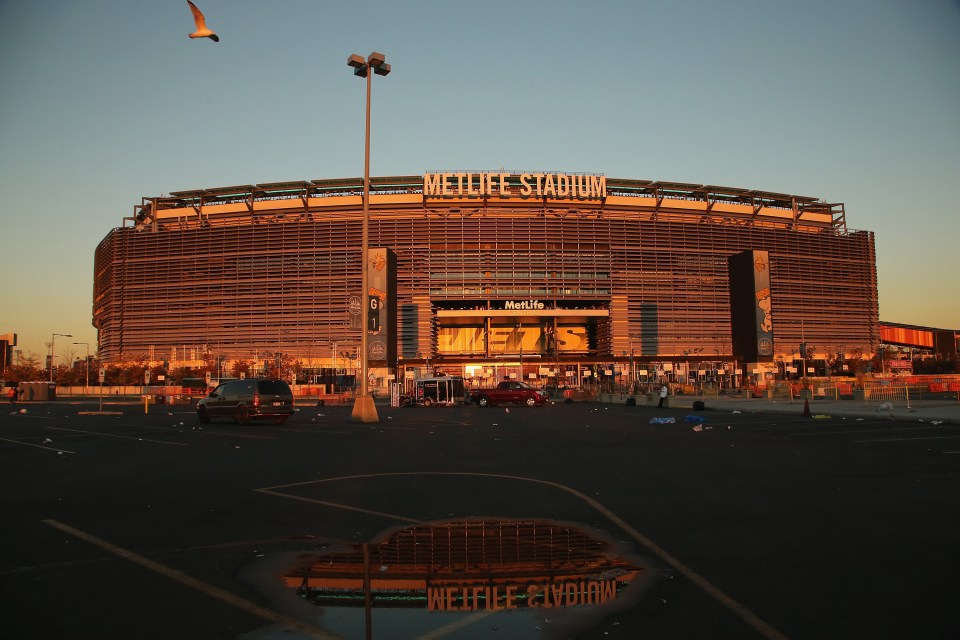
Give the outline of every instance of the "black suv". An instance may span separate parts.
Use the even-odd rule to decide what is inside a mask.
[[[210,394],[198,401],[197,412],[200,421],[206,423],[216,417],[231,417],[237,424],[248,424],[252,419],[269,418],[277,424],[284,424],[294,412],[292,391],[288,384],[282,380],[274,379],[243,379],[227,381],[217,386]]]

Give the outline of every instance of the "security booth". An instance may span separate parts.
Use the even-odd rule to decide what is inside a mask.
[[[464,404],[466,400],[464,381],[461,376],[438,376],[436,377],[421,378],[415,381],[414,398],[415,404],[429,407],[436,404],[451,406],[458,404]]]
[[[20,395],[20,400],[25,401],[47,401],[56,399],[56,383],[50,382],[20,382],[19,387],[22,391],[22,395]]]

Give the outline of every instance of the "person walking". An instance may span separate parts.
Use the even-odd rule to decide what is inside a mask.
[[[14,386],[10,386],[7,391],[8,396],[10,404],[15,404],[17,400],[18,394],[17,388]]]
[[[663,384],[660,389],[659,395],[659,399],[658,408],[662,408],[665,400],[668,394],[668,388],[666,384]]]

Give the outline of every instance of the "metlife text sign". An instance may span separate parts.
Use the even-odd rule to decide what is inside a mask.
[[[423,191],[424,197],[445,198],[474,198],[503,197],[571,199],[588,200],[598,200],[606,197],[606,177],[599,175],[569,174],[563,173],[524,173],[520,174],[485,172],[442,172],[424,174]]]
[[[509,300],[504,302],[504,309],[511,310],[541,310],[545,308],[544,303],[538,300],[525,300],[523,301]]]

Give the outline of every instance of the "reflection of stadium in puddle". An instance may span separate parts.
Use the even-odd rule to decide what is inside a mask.
[[[595,609],[599,613],[632,600],[628,593],[639,592],[652,571],[621,556],[611,542],[567,524],[541,520],[476,520],[420,524],[389,532],[381,541],[328,550],[303,559],[310,564],[287,572],[283,578],[287,587],[295,588],[301,597],[327,610],[327,623],[338,617],[332,609],[347,608],[374,610],[418,609],[438,618],[435,623],[444,624],[451,613],[501,612],[519,615],[526,619],[560,619],[566,610]]]

